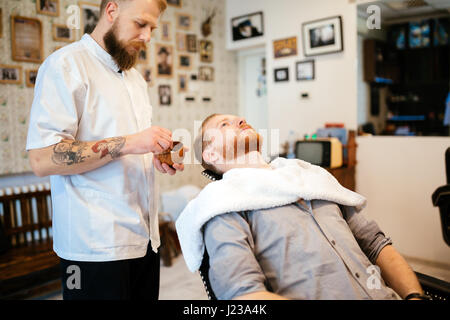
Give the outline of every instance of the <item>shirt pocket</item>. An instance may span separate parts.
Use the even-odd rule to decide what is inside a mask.
[[[138,192],[136,191],[127,194],[117,195],[89,189],[80,191],[84,194],[84,199],[89,203],[85,204],[90,208],[89,213],[89,229],[90,247],[95,249],[121,247],[124,246],[141,246],[147,244],[149,236],[148,229],[142,215],[141,210],[138,205]]]

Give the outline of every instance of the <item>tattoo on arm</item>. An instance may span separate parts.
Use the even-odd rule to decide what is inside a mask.
[[[52,159],[53,162],[58,165],[71,165],[84,162],[88,156],[84,155],[83,156],[83,152],[87,147],[86,143],[77,141],[62,141],[54,146],[53,150]]]
[[[94,153],[98,153],[101,152],[101,158],[105,157],[108,154],[112,155],[111,156],[113,160],[121,156],[121,150],[125,144],[126,139],[122,137],[117,137],[106,140],[102,140],[94,144],[91,149]]]

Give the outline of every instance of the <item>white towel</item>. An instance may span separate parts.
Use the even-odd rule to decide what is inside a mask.
[[[274,170],[255,168],[238,168],[229,170],[223,175],[223,179],[209,184],[203,189],[195,199],[191,200],[182,212],[176,222],[176,227],[182,250],[188,268],[192,273],[199,269],[202,261],[204,250],[203,236],[201,228],[207,221],[220,214],[250,210],[264,209],[274,207],[281,206],[295,202],[302,198],[306,200],[326,200],[347,206],[355,206],[357,213],[366,206],[366,199],[362,196],[341,186],[337,180],[327,171],[320,167],[298,159],[277,158],[269,164]]]

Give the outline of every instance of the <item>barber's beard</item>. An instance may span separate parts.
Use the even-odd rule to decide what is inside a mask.
[[[139,53],[141,50],[145,50],[146,47],[144,42],[138,41],[132,41],[125,43],[119,40],[117,36],[117,20],[108,32],[104,36],[103,41],[104,39],[105,46],[108,52],[116,63],[120,70],[129,70],[136,64]],[[132,54],[127,50],[130,46],[136,49]]]

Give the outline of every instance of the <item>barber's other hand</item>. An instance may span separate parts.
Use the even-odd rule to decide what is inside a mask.
[[[182,164],[174,163],[172,167],[168,165],[165,163],[161,163],[161,162],[157,157],[153,157],[153,161],[154,165],[157,169],[159,171],[163,173],[168,173],[169,175],[173,175],[177,172],[175,171],[183,171],[184,169],[184,164]]]
[[[126,137],[126,144],[124,148],[127,148],[128,153],[133,154],[143,154],[151,152],[156,154],[161,153],[169,148],[173,147],[172,134],[170,130],[157,126],[153,126],[149,128],[135,134]]]

